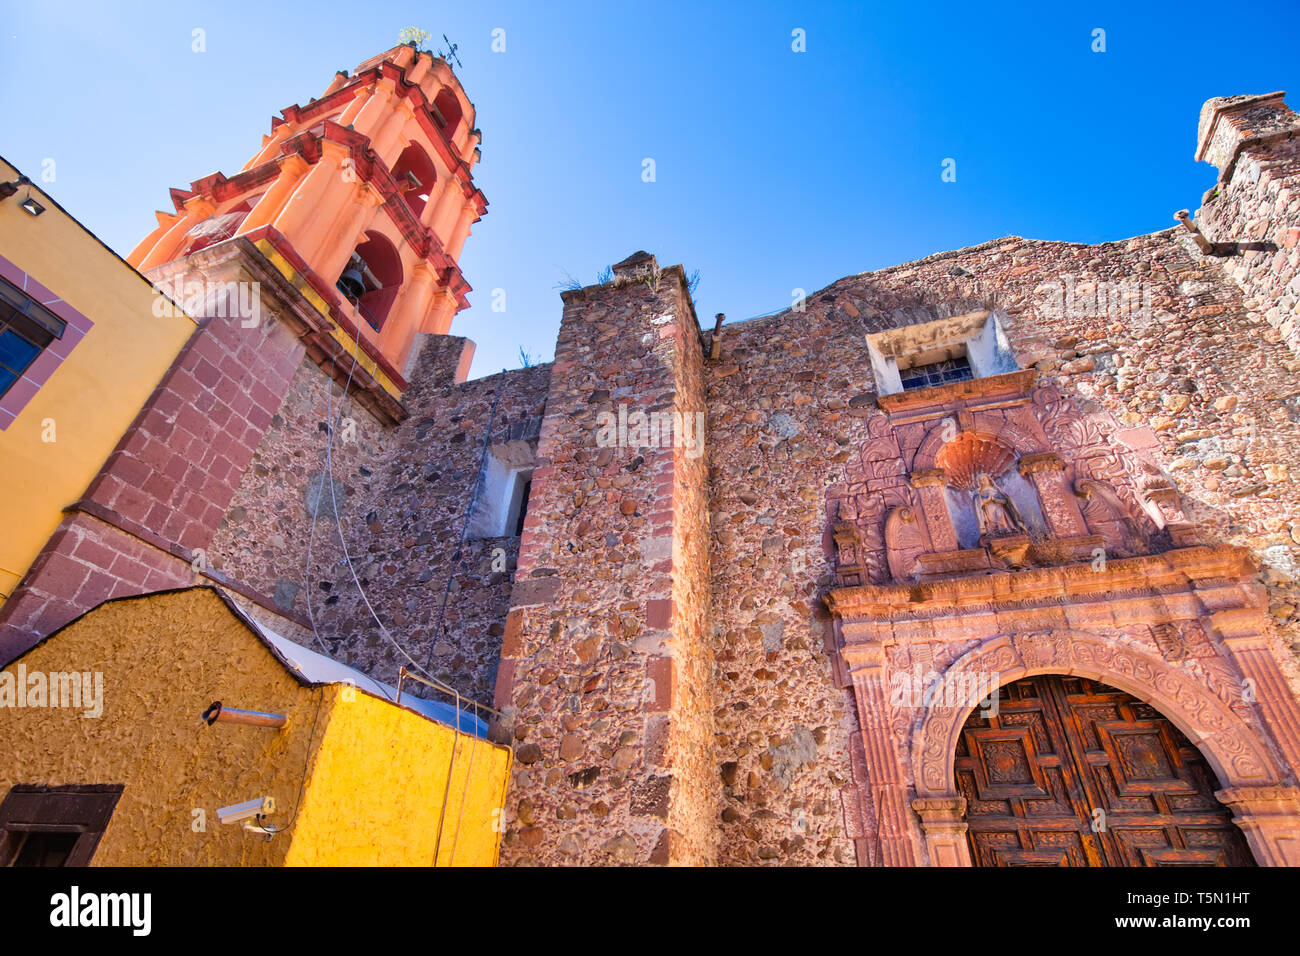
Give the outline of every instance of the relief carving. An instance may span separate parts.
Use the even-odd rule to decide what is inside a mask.
[[[1157,467],[1145,461],[1142,466],[1142,474],[1139,480],[1139,488],[1142,500],[1149,513],[1163,529],[1189,524],[1188,517],[1182,503],[1181,498],[1172,480],[1162,474]]]
[[[1146,541],[1138,525],[1113,489],[1106,482],[1085,478],[1075,481],[1074,492],[1083,502],[1083,517],[1090,533],[1100,535],[1105,539],[1107,551],[1124,556],[1139,554],[1146,550]]]
[[[1191,731],[1189,738],[1203,746],[1223,776],[1224,786],[1237,785],[1235,781],[1261,783],[1277,779],[1276,769],[1248,722],[1192,673],[1147,656],[1133,648],[1091,634],[1040,632],[993,639],[956,661],[946,674],[961,669],[1002,675],[1000,682],[1017,679],[1028,669],[1075,673],[1131,690]],[[919,795],[948,793],[952,787],[951,766],[956,736],[969,708],[932,708],[927,711],[914,744]]]
[[[917,556],[929,549],[929,541],[911,506],[902,505],[891,510],[885,519],[885,540],[889,570],[894,580],[900,581],[909,579],[914,575]]]

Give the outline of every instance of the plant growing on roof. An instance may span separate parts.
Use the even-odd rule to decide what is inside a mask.
[[[431,35],[426,31],[415,27],[404,27],[399,34],[399,42],[411,46],[418,51],[429,51],[428,43]]]

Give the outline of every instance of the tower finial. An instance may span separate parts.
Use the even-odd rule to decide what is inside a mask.
[[[457,68],[464,69],[456,54],[456,50],[458,49],[458,45],[450,41],[444,33],[443,38],[448,47],[448,51],[444,54],[440,48],[437,52],[439,57],[454,62]]]

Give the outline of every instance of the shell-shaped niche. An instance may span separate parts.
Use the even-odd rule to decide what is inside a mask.
[[[1015,460],[1016,456],[1013,450],[992,437],[974,432],[964,432],[943,446],[936,456],[935,463],[937,467],[943,469],[950,487],[962,490],[972,490],[976,485],[977,476],[983,472],[994,478],[1004,473]]]

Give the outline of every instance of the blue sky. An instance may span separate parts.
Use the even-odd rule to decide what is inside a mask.
[[[476,179],[491,203],[460,259],[475,292],[451,329],[478,342],[474,376],[518,365],[521,345],[537,360],[551,359],[565,273],[589,283],[603,267],[641,248],[702,275],[695,303],[705,325],[717,311],[738,320],[786,307],[796,286],[812,292],[840,277],[1007,235],[1089,242],[1119,239],[1168,227],[1177,208],[1196,208],[1215,171],[1193,161],[1198,107],[1210,96],[1289,89],[1299,74],[1300,4],[1271,4],[1266,16],[1239,16],[1218,3],[1056,5],[779,3],[306,3],[9,3],[0,31],[0,153],[34,178],[54,158],[53,197],[122,255],[154,227],[153,209],[170,207],[167,191],[218,170],[232,174],[259,148],[272,114],[321,93],[335,73],[395,44],[400,28],[414,25],[459,43],[460,76],[476,106],[485,141]],[[193,29],[205,30],[206,53],[191,50]],[[806,31],[806,53],[791,50],[794,29]],[[956,182],[942,182],[942,162],[956,160]],[[489,308],[496,288],[506,290],[506,312]],[[505,53],[490,51],[495,28],[505,30]],[[645,158],[655,159],[656,182],[642,182]],[[1096,28],[1105,30],[1106,52],[1091,52]]]

